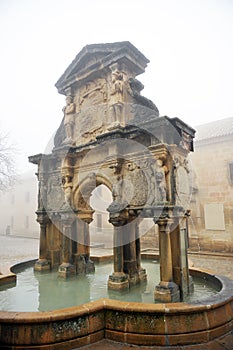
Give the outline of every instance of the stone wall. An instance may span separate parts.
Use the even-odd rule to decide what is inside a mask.
[[[192,211],[190,223],[190,248],[193,249],[209,250],[219,252],[233,252],[232,237],[233,239],[233,185],[230,180],[229,163],[233,162],[233,141],[232,136],[217,138],[204,142],[196,143],[195,151],[191,156],[193,172],[194,172],[193,195],[191,202],[191,207]]]
[[[28,237],[39,238],[39,226],[36,221],[36,217],[35,213],[37,205],[37,181],[34,173],[29,172],[20,175],[16,183],[8,192],[0,194],[0,209],[1,213],[0,228],[0,235],[8,235]]]

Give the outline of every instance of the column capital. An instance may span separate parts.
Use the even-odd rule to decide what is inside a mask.
[[[121,210],[123,211],[110,212],[109,217],[109,221],[113,226],[117,227],[125,225],[128,221],[129,219],[129,215],[127,210]]]
[[[40,210],[42,211],[36,211],[37,217],[37,219],[36,219],[39,224],[41,225],[45,225],[49,222],[49,218],[47,212],[44,210]]]
[[[94,210],[86,210],[84,211],[80,210],[82,211],[77,211],[76,215],[79,219],[84,221],[85,223],[90,224],[93,220],[93,216]]]
[[[64,209],[59,211],[60,221],[61,219],[62,224],[67,225],[71,225],[74,221],[76,218],[76,216],[74,212],[71,208],[69,208],[65,209],[67,208]]]
[[[161,232],[165,232],[170,231],[170,228],[173,223],[174,223],[173,219],[167,217],[163,217],[161,218],[160,218],[156,220],[154,220],[157,225],[158,223],[159,228]]]

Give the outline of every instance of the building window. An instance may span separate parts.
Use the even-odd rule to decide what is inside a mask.
[[[229,163],[229,175],[230,183],[233,184],[233,162]]]

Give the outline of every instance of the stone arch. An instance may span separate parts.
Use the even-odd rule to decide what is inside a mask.
[[[193,139],[195,131],[178,118],[161,117],[154,103],[140,94],[143,86],[135,77],[145,71],[148,61],[129,41],[120,43],[89,45],[79,53],[56,84],[58,91],[67,97],[66,104],[63,109],[64,118],[55,136],[55,145],[51,153],[44,155],[40,154],[29,157],[30,162],[38,165],[39,192],[41,193],[37,214],[37,219],[40,225],[40,257],[34,268],[39,270],[49,269],[53,264],[53,259],[49,255],[49,241],[53,227],[49,222],[53,216],[60,221],[62,242],[59,260],[59,274],[64,277],[74,273],[87,272],[94,268],[89,259],[88,240],[88,228],[94,212],[90,205],[90,197],[93,190],[100,184],[106,185],[112,193],[114,199],[108,208],[110,221],[114,227],[114,272],[109,278],[109,288],[116,289],[128,288],[146,278],[146,274],[140,266],[139,256],[140,248],[138,233],[138,218],[152,218],[159,226],[161,277],[161,283],[156,287],[155,298],[164,301],[180,300],[180,295],[190,289],[188,265],[183,266],[181,245],[187,235],[186,228],[187,201],[182,202],[178,198],[187,197],[188,172],[186,161],[188,153],[193,150]],[[77,244],[73,250],[72,230],[77,230]],[[96,55],[99,51],[101,53],[96,62]],[[43,207],[41,203],[47,203],[47,209]],[[48,190],[52,185],[53,191]]]
[[[96,173],[90,173],[85,177],[74,187],[72,196],[73,208],[75,210],[92,210],[91,206],[90,205],[90,197],[93,190],[100,185],[105,185],[112,193],[113,183],[108,176],[102,173],[94,174]]]
[[[109,254],[113,254],[113,241],[114,229],[113,225],[109,221],[109,213],[107,209],[112,201],[112,193],[108,187],[104,184],[100,184],[93,190],[90,199],[90,205],[94,211],[93,216],[93,220],[90,224],[90,241],[91,247],[100,247],[108,249]]]

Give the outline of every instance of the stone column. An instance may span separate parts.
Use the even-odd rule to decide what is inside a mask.
[[[135,235],[136,241],[135,239],[136,254],[137,270],[138,270],[140,282],[146,281],[147,279],[146,271],[141,265],[141,251],[140,236],[139,225],[140,221],[136,219],[135,222]]]
[[[92,217],[93,211],[89,211],[91,212],[82,212],[78,213],[77,238],[78,241],[77,246],[77,251],[75,255],[75,260],[76,264],[77,274],[88,273],[93,273],[95,270],[94,262],[90,260],[90,239],[89,224],[93,221]]]
[[[92,217],[87,218],[83,219],[84,223],[84,247],[85,255],[88,262],[90,259],[90,234],[89,225],[92,221],[93,220]]]
[[[137,266],[136,251],[136,234],[135,230],[136,226],[134,222],[132,221],[123,227],[124,229],[124,237],[126,237],[127,241],[127,243],[125,244],[123,249],[124,253],[124,270],[129,276],[130,285],[134,285],[138,283],[139,281],[139,275]]]
[[[72,255],[71,238],[70,238],[72,234],[72,224],[74,220],[74,217],[68,213],[63,213],[65,214],[61,214],[62,226],[63,226],[62,235],[63,233],[62,242],[62,264],[59,266],[58,271],[58,275],[61,277],[66,278],[76,273],[75,265],[73,265],[72,260]]]
[[[141,268],[141,250],[140,243],[139,228],[139,224],[137,221],[135,224],[135,241],[136,251],[136,255],[137,267],[139,271]]]
[[[113,249],[114,257],[114,273],[119,273],[123,272],[123,250],[122,239],[122,235],[121,228],[119,227],[114,226],[114,245]]]
[[[187,251],[188,247],[187,224],[186,217],[177,217],[175,220],[175,224],[173,229],[171,233],[171,247],[173,263],[173,276],[174,282],[180,287],[181,300],[183,300],[187,295],[193,291],[193,284],[191,276],[189,276],[188,258]]]
[[[34,268],[35,271],[41,271],[50,270],[50,265],[47,259],[47,236],[46,238],[47,225],[49,221],[49,219],[46,212],[44,211],[40,211],[42,212],[37,212],[37,221],[39,222],[40,226],[40,234],[39,253],[39,258],[36,262]]]
[[[121,222],[115,222],[114,229],[114,247],[113,251],[114,255],[114,270],[113,274],[109,276],[108,283],[108,289],[113,290],[122,290],[129,289],[129,275],[124,272],[124,268],[123,247],[123,238],[124,226],[117,225]]]
[[[173,271],[172,256],[170,231],[172,223],[172,219],[164,218],[156,221],[158,225],[159,229],[159,238],[160,260],[160,282],[158,286],[156,286],[154,296],[156,301],[167,302],[173,302],[180,301],[180,292],[178,287],[176,283],[174,283],[173,276]]]
[[[77,221],[77,230],[76,234],[77,244],[76,255],[85,255],[85,225],[86,225],[84,221],[78,218]]]
[[[91,216],[84,218],[84,242],[85,260],[85,264],[86,262],[85,268],[85,272],[88,273],[93,273],[95,270],[94,262],[90,260],[90,231],[89,224],[93,221],[92,214],[91,215]]]

